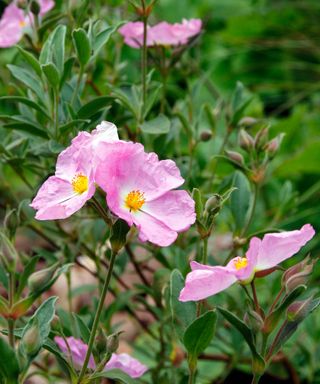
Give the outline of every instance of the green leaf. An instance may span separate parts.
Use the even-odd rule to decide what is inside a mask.
[[[162,89],[162,85],[159,85],[154,91],[149,94],[144,107],[143,114],[143,118],[145,119],[152,108],[158,97],[161,89]]]
[[[26,286],[28,279],[28,278],[35,270],[36,265],[39,259],[39,256],[33,256],[24,268],[23,272],[19,278],[18,282],[19,282],[18,288],[16,292],[16,296],[18,299],[21,295],[23,290]]]
[[[172,271],[170,279],[170,305],[172,320],[175,330],[182,341],[185,330],[193,321],[196,317],[196,303],[191,301],[189,302],[182,302],[178,300],[181,291],[184,286],[184,280],[182,275],[179,270],[176,269]]]
[[[208,347],[214,335],[216,326],[217,316],[215,310],[207,312],[193,321],[188,327],[185,332],[183,338],[183,342],[188,352],[188,357],[190,361],[195,361],[200,354]]]
[[[137,380],[133,379],[122,371],[117,369],[111,369],[113,370],[105,371],[94,374],[90,377],[90,381],[94,381],[96,379],[102,378],[106,378],[120,381],[121,382],[127,384],[135,384]]]
[[[72,32],[72,36],[74,45],[77,55],[77,57],[82,67],[84,67],[88,62],[90,58],[91,54],[91,47],[89,39],[84,29],[80,28],[77,29],[76,29]]]
[[[283,301],[265,320],[264,325],[264,332],[269,333],[273,331],[284,314],[286,310],[289,306],[292,303],[306,290],[306,286],[302,285],[300,285],[293,290]]]
[[[90,101],[86,104],[81,107],[77,112],[78,118],[82,119],[86,119],[91,117],[92,116],[97,112],[102,109],[107,108],[107,104],[112,99],[108,96],[102,96],[94,99]]]
[[[33,136],[37,136],[46,139],[50,138],[49,137],[47,133],[45,131],[41,130],[34,125],[30,123],[29,124],[25,123],[14,122],[12,123],[4,124],[3,127],[4,128],[11,130],[16,130],[25,132],[32,135]]]
[[[217,306],[217,309],[224,317],[227,320],[241,333],[248,345],[251,351],[252,355],[253,371],[256,373],[263,373],[265,368],[265,363],[261,355],[257,351],[254,341],[252,333],[249,327],[241,320],[236,316],[227,310]]]
[[[93,54],[96,55],[99,51],[108,41],[110,37],[113,33],[117,31],[118,28],[122,25],[123,25],[123,22],[122,22],[120,23],[119,23],[115,26],[110,26],[100,32],[95,36],[92,49],[93,49]]]
[[[56,89],[58,87],[60,80],[60,78],[58,70],[56,66],[52,63],[49,63],[41,65],[42,70],[46,77],[49,83],[52,87]]]
[[[7,343],[3,338],[0,338],[0,373],[3,377],[7,379],[7,383],[18,383],[19,370],[19,364],[15,354],[13,350]]]
[[[59,128],[59,132],[62,134],[64,134],[69,133],[69,132],[74,126],[79,125],[84,123],[88,123],[91,121],[88,119],[76,119],[60,126]]]
[[[250,186],[249,182],[247,178],[243,173],[239,171],[235,171],[233,181],[233,187],[238,189],[232,193],[230,200],[231,211],[235,220],[237,230],[239,230],[243,228],[245,224],[250,205],[251,193]]]
[[[39,77],[43,76],[42,75],[41,67],[40,64],[36,58],[30,53],[22,48],[18,45],[16,46],[24,58],[30,65]]]
[[[55,29],[53,33],[52,44],[52,53],[55,65],[60,75],[61,76],[64,70],[64,65],[65,47],[65,43],[66,31],[67,29],[65,25],[58,25],[56,29]]]
[[[78,334],[79,334],[81,339],[87,344],[88,344],[90,336],[90,330],[79,315],[75,313],[72,313],[73,318],[76,325],[78,329]]]
[[[142,132],[150,134],[156,134],[160,135],[161,134],[165,134],[169,132],[171,123],[169,119],[164,115],[160,113],[157,117],[149,121],[144,122],[141,127]]]
[[[4,100],[5,101],[9,101],[21,103],[28,106],[29,107],[36,110],[42,114],[46,117],[50,119],[52,119],[50,117],[45,110],[41,107],[37,103],[33,101],[28,98],[19,96],[2,96],[1,98],[0,96],[0,101]]]
[[[32,73],[28,70],[14,65],[8,64],[7,66],[13,76],[20,81],[35,93],[40,99],[40,100],[44,100],[45,97],[43,89],[41,85],[41,79],[37,76]]]

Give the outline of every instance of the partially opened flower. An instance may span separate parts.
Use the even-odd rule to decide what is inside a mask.
[[[187,44],[190,38],[197,35],[201,32],[202,21],[199,19],[184,20],[180,23],[171,24],[166,22],[161,22],[153,26],[147,26],[147,46],[174,46]],[[126,44],[134,48],[140,48],[143,44],[143,22],[129,22],[120,28],[119,31],[124,38]]]
[[[28,28],[33,20],[33,15],[29,13],[30,14],[25,14],[23,10],[16,5],[17,1],[13,1],[5,8],[4,12],[0,21],[0,48],[4,48],[12,46],[19,42],[23,35],[26,28]],[[40,16],[42,16],[54,7],[54,0],[39,0],[40,10]]]
[[[187,192],[182,190],[171,190],[180,186],[184,181],[175,163],[169,159],[160,161],[155,153],[145,153],[142,144],[120,141],[112,144],[100,143],[97,149],[97,155],[100,159],[95,176],[97,184],[107,192],[107,205],[114,214],[123,219],[132,227],[133,223],[139,230],[139,240],[144,241],[149,241],[161,246],[167,246],[174,242],[177,237],[177,233],[187,230],[195,221],[195,213],[194,202]]]
[[[256,237],[252,238],[247,252],[245,257],[237,257],[233,259],[224,267],[203,265],[196,262],[191,262],[191,267],[192,271],[186,277],[185,287],[181,290],[179,300],[182,301],[198,301],[213,295],[227,288],[238,281],[243,284],[251,282],[256,272],[263,271],[274,267],[283,261],[291,257],[295,254],[314,236],[315,232],[313,228],[310,224],[306,224],[299,230],[277,233],[270,233],[265,235],[262,240]]]
[[[136,359],[125,353],[118,354],[114,352],[104,368],[104,372],[113,369],[120,369],[128,375],[133,378],[137,378],[143,375],[148,369],[145,365],[141,363]],[[73,337],[66,337],[67,345],[63,337],[56,336],[54,339],[57,344],[62,352],[71,359],[76,368],[81,368],[84,362],[85,358],[88,348],[88,346],[80,340]],[[96,367],[93,356],[91,354],[89,361],[88,367],[94,370]]]
[[[72,140],[72,144],[59,154],[57,161],[55,175],[48,178],[41,187],[30,206],[36,210],[36,219],[41,220],[50,220],[67,218],[80,209],[93,195],[95,191],[94,178],[95,158],[94,154],[97,146],[100,142],[110,142],[118,140],[117,128],[114,124],[107,122],[102,122],[91,134],[85,131],[81,132]]]

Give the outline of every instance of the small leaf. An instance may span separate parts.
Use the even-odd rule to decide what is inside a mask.
[[[4,128],[11,130],[15,130],[22,131],[29,134],[33,136],[37,136],[42,138],[47,139],[49,138],[47,133],[45,131],[41,130],[34,125],[25,123],[13,122],[15,123],[12,123],[4,124],[3,127]]]
[[[0,373],[3,377],[7,379],[6,383],[18,383],[19,370],[19,364],[13,350],[7,343],[3,338],[0,338]]]
[[[41,65],[42,70],[46,77],[49,83],[52,87],[56,89],[58,87],[60,80],[60,78],[58,70],[56,66],[51,62],[52,63],[49,63]]]
[[[110,37],[113,33],[117,31],[118,28],[122,25],[123,25],[123,22],[119,23],[115,26],[110,26],[100,32],[95,36],[93,44],[93,54],[96,55],[99,51],[108,41]]]
[[[90,101],[86,104],[81,107],[77,112],[78,118],[82,119],[86,119],[91,117],[92,116],[97,112],[102,109],[107,108],[107,104],[112,99],[108,96],[102,96],[94,99]]]
[[[249,182],[247,178],[243,173],[239,171],[235,171],[233,181],[233,187],[237,189],[232,194],[230,200],[231,207],[231,211],[235,220],[237,230],[239,230],[243,228],[245,224],[250,205],[251,193],[250,186]]]
[[[21,295],[27,283],[28,279],[28,278],[35,270],[36,265],[39,259],[39,256],[33,256],[24,268],[23,272],[19,278],[19,283],[18,288],[16,292],[16,296],[18,299]]]
[[[78,329],[80,337],[86,344],[88,344],[90,336],[90,331],[86,324],[85,324],[83,320],[78,314],[74,313],[72,313],[72,315],[74,319],[74,321]]]
[[[201,316],[196,319],[189,325],[184,334],[183,341],[188,353],[190,360],[196,360],[199,355],[207,348],[211,341],[214,335],[215,331],[217,317],[216,312],[213,310],[207,312]]]
[[[142,132],[150,134],[156,134],[160,135],[161,134],[165,134],[169,132],[171,123],[170,122],[170,121],[165,115],[161,114],[160,115],[153,119],[149,121],[144,122],[141,127]]]
[[[0,101],[4,100],[5,101],[11,101],[21,103],[28,106],[29,107],[36,110],[41,113],[46,117],[50,119],[50,117],[44,109],[35,102],[29,99],[29,98],[18,96],[2,96],[1,98],[0,96]]]
[[[73,120],[60,126],[59,128],[59,132],[62,134],[64,134],[69,133],[69,132],[74,126],[79,125],[84,123],[88,123],[91,121],[87,119],[76,119],[74,120]]]
[[[59,24],[53,33],[52,46],[52,53],[54,61],[54,63],[60,75],[62,75],[64,68],[65,43],[66,29],[67,29],[65,25],[64,25]]]
[[[20,81],[30,89],[42,100],[44,100],[45,96],[44,91],[41,85],[41,79],[28,70],[14,65],[8,64],[7,66],[14,77]]]
[[[102,378],[106,378],[116,380],[121,382],[125,384],[135,384],[137,380],[133,379],[122,371],[117,369],[112,369],[112,370],[100,372],[92,375],[90,378],[90,381],[94,381],[94,380]]]
[[[36,58],[30,53],[19,46],[18,45],[16,46],[24,58],[30,65],[39,77],[41,77],[42,73],[40,64]]]
[[[182,341],[185,330],[189,325],[196,317],[196,306],[195,302],[180,302],[178,299],[181,291],[184,286],[184,280],[182,275],[179,270],[176,269],[172,271],[170,279],[170,305],[172,320],[175,330]]]
[[[84,29],[80,28],[77,29],[76,29],[72,32],[72,36],[74,45],[77,55],[77,57],[82,67],[84,67],[88,62],[90,58],[91,54],[91,48],[89,39]]]

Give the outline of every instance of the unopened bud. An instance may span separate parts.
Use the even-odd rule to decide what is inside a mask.
[[[258,332],[259,331],[263,328],[264,322],[261,316],[256,312],[252,310],[247,311],[244,316],[244,321],[254,332]]]
[[[59,317],[55,314],[51,322],[51,328],[55,330],[60,330],[60,321]]]
[[[279,135],[271,140],[272,141],[267,142],[264,148],[265,150],[271,158],[273,158],[279,149],[280,146],[283,138],[284,134],[281,134]]]
[[[112,353],[116,352],[119,346],[119,335],[123,332],[116,332],[118,333],[111,334],[111,335],[107,337],[107,351],[108,353]]]
[[[114,253],[118,253],[123,247],[126,243],[126,237],[130,229],[130,228],[127,223],[123,220],[122,219],[118,219],[112,228],[112,233],[110,238],[111,248]]]
[[[107,351],[107,338],[103,330],[100,327],[99,332],[95,340],[95,343],[97,351],[99,354],[100,355],[105,354]]]
[[[257,150],[263,148],[266,143],[268,139],[269,132],[269,128],[267,127],[265,127],[258,131],[258,132],[255,137],[254,141],[254,145]]]
[[[17,7],[21,9],[26,9],[28,5],[28,1],[26,0],[18,0],[16,3]]]
[[[206,131],[202,131],[200,135],[200,139],[201,141],[205,142],[209,141],[212,137],[212,132],[208,130],[204,130]]]
[[[233,247],[236,248],[240,248],[244,246],[247,242],[247,239],[245,238],[241,238],[237,236],[235,236],[233,240]]]
[[[293,303],[288,307],[287,312],[287,320],[291,322],[296,321],[300,321],[306,317],[306,316],[310,311],[312,307],[312,305],[313,297],[309,297],[308,299],[300,301],[297,301]]]
[[[55,264],[50,267],[36,272],[35,272],[29,276],[28,281],[28,285],[30,292],[35,292],[40,290],[51,280],[54,275],[57,268],[57,264]]]
[[[241,129],[239,133],[239,141],[240,147],[244,149],[245,150],[250,151],[254,146],[254,141],[253,137],[249,134],[243,129]]]
[[[35,318],[35,323],[29,328],[23,336],[21,341],[23,348],[25,352],[28,356],[32,356],[36,355],[41,346],[41,342],[38,322]]]
[[[282,286],[285,287],[287,293],[291,292],[300,285],[306,284],[310,275],[311,275],[316,261],[312,261],[309,263],[310,259],[307,258],[285,271],[282,277]]]
[[[214,194],[206,201],[205,206],[205,210],[208,214],[212,216],[219,212],[221,207],[222,197],[218,194]]]
[[[192,192],[192,197],[195,202],[195,209],[198,221],[200,219],[202,214],[203,208],[202,198],[200,190],[196,188],[194,188]]]
[[[243,164],[244,166],[244,160],[243,156],[239,153],[234,151],[228,151],[226,150],[225,152],[228,158],[234,162],[242,166]]]
[[[174,367],[178,367],[181,365],[185,358],[185,353],[181,347],[175,344],[172,349],[171,353],[170,354],[170,359]]]
[[[39,15],[41,8],[40,9],[40,5],[37,0],[32,0],[31,4],[30,5],[30,10],[33,14],[37,16],[38,15]]]
[[[241,118],[238,124],[240,126],[248,127],[248,128],[254,125],[258,122],[258,120],[252,117],[246,116],[248,117],[245,117]]]

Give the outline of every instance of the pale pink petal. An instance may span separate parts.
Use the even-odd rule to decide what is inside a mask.
[[[94,150],[100,142],[111,142],[118,141],[119,139],[117,128],[113,123],[105,121],[103,121],[91,132],[92,139],[92,143]]]
[[[230,270],[230,268],[218,266],[214,267],[203,266],[198,263],[193,263],[192,268],[194,269],[186,276],[185,286],[180,293],[179,300],[184,302],[189,301],[198,301],[216,294],[226,289],[237,281],[234,271]]]
[[[53,0],[39,0],[40,8],[40,16],[42,16],[49,11],[54,7],[55,3]]]
[[[113,369],[120,369],[131,377],[133,378],[137,378],[143,375],[148,369],[148,367],[147,367],[136,359],[125,353],[118,354],[114,353],[113,353],[110,360],[109,360],[104,369],[106,371]]]
[[[20,9],[13,2],[5,8],[4,12],[0,21],[0,48],[4,48],[12,46],[19,42],[23,34],[23,28],[29,24],[28,20],[25,16],[23,11]]]
[[[261,242],[259,252],[257,258],[257,264],[256,269],[259,271],[271,268],[294,255],[314,236],[315,232],[313,228],[310,224],[306,224],[299,230],[290,231],[278,233],[271,233],[264,236]]]
[[[143,212],[147,213],[161,221],[168,227],[177,232],[185,231],[194,223],[196,218],[195,211],[195,204],[193,200],[186,191],[180,190],[170,191],[156,199],[148,202],[142,207]]]
[[[70,182],[61,179],[55,176],[51,176],[44,182],[30,206],[36,210],[37,210],[36,219],[41,220],[47,220],[64,219],[70,216],[81,208],[92,196],[95,190],[94,184],[90,182],[88,191],[81,194],[75,193]]]
[[[171,245],[175,241],[177,237],[177,232],[171,229],[167,226],[161,221],[154,217],[143,212],[139,211],[132,215],[133,222],[139,230],[139,238],[142,242],[149,241],[159,246],[164,247]]]
[[[130,22],[126,24],[119,28],[119,32],[124,38],[124,42],[128,45],[134,48],[138,48],[142,46],[143,44],[143,31],[144,27],[142,22]]]
[[[163,45],[161,46],[177,45],[178,41],[174,33],[174,29],[173,25],[166,22],[161,22],[150,28],[149,32],[151,41],[152,41],[152,45]]]
[[[67,343],[66,345],[64,338],[57,336],[54,339],[60,349],[64,354],[70,358],[69,350],[70,348],[71,356],[72,360],[75,366],[80,369],[83,365],[88,348],[88,346],[79,339],[75,339],[74,337],[66,337]],[[88,367],[91,369],[95,369],[95,364],[92,354],[89,360]]]

